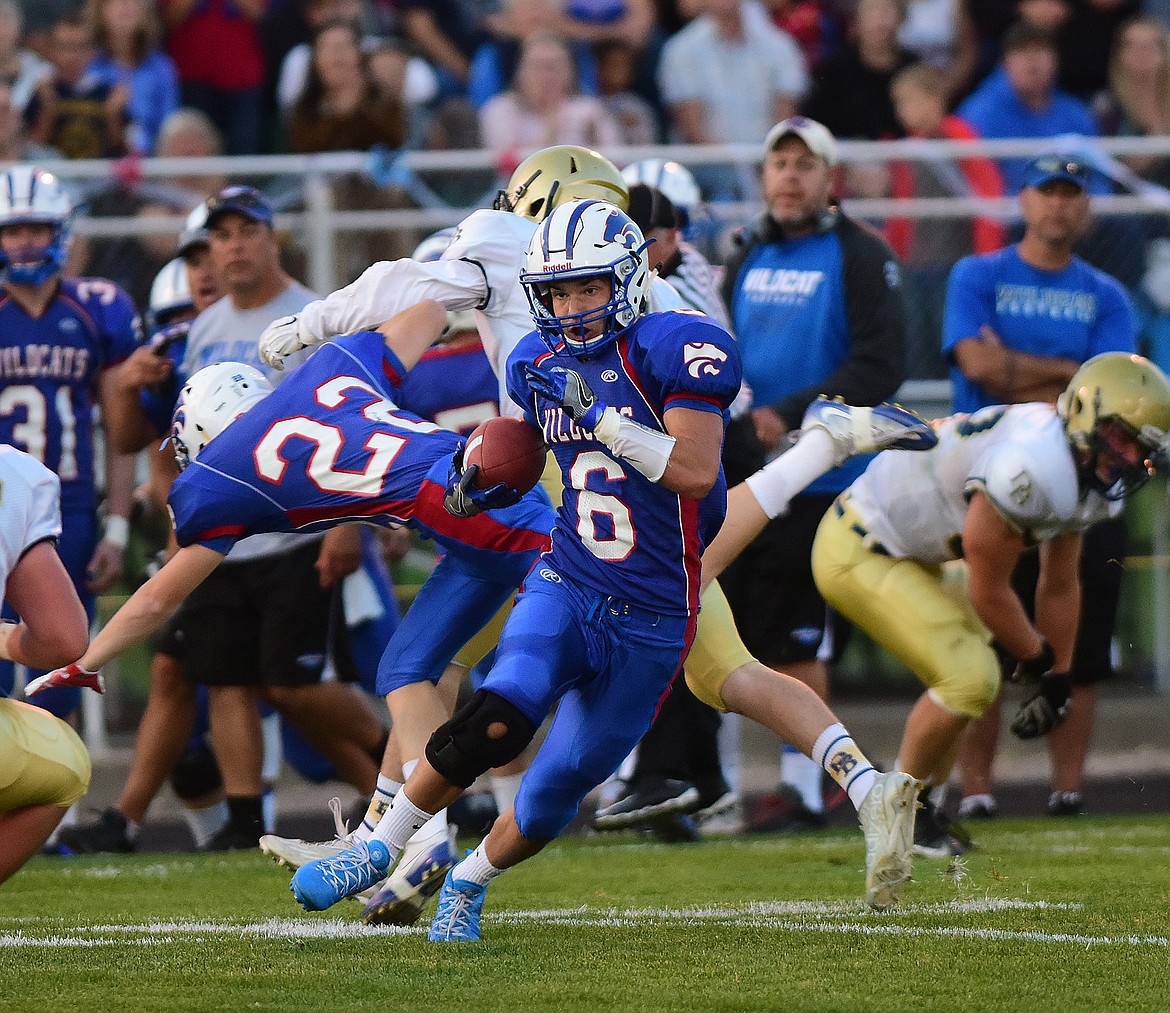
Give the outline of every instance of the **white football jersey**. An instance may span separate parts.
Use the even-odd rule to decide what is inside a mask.
[[[1121,504],[1108,501],[1093,490],[1081,496],[1074,461],[1062,423],[1053,406],[1035,403],[985,408],[973,414],[952,416],[937,423],[938,446],[926,452],[888,451],[879,455],[849,489],[849,503],[872,537],[893,556],[935,564],[959,558],[969,495],[977,491],[986,495],[1009,524],[1031,542],[1042,542],[1064,533],[1078,532],[1121,511]]]
[[[56,475],[30,456],[8,445],[0,445],[0,590],[6,585],[9,576],[25,553],[39,542],[58,539],[61,531],[60,502],[60,484]]]

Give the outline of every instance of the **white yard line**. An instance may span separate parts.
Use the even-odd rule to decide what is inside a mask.
[[[849,934],[914,938],[948,938],[1045,943],[1067,943],[1079,946],[1125,946],[1170,948],[1170,937],[1135,935],[1112,936],[1013,930],[991,927],[904,925],[892,920],[898,916],[961,917],[1024,911],[1080,911],[1083,904],[986,898],[900,907],[896,914],[867,912],[857,903],[771,902],[676,909],[662,908],[620,909],[571,908],[504,912],[486,917],[487,923],[564,925],[621,928],[679,924],[720,924],[822,934]],[[0,919],[0,929],[8,925],[16,931],[0,932],[0,948],[91,947],[126,945],[173,945],[193,938],[220,937],[230,938],[351,940],[423,933],[422,927],[372,927],[343,919],[274,918],[253,922],[201,919],[162,920],[132,924],[104,924],[66,929],[61,920],[23,918]],[[39,924],[49,933],[43,936],[35,932]]]

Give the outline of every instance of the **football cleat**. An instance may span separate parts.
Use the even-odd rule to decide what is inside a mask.
[[[961,798],[958,809],[958,817],[963,820],[975,820],[997,818],[999,811],[998,801],[990,794],[985,792]]]
[[[931,803],[927,798],[925,789],[920,795],[921,808],[916,817],[914,828],[914,854],[928,858],[949,858],[963,855],[974,848],[971,837],[963,827],[951,820],[948,814]]]
[[[367,924],[412,925],[417,921],[430,899],[441,887],[447,874],[459,859],[452,830],[448,830],[429,837],[417,845],[412,841],[407,844],[402,857],[392,874],[366,905],[361,919]]]
[[[68,827],[61,829],[57,839],[73,854],[116,853],[128,853],[134,851],[135,845],[128,832],[128,824],[125,816],[115,808],[108,808],[99,814],[98,820],[87,824]]]
[[[851,406],[839,399],[832,399],[821,396],[811,403],[802,420],[801,433],[813,428],[821,428],[832,438],[835,450],[835,462],[838,466],[853,456],[893,449],[921,451],[933,448],[939,442],[932,426],[912,411],[888,402],[872,407]]]
[[[1074,790],[1068,791],[1052,791],[1047,803],[1047,813],[1051,816],[1073,816],[1085,814],[1084,799],[1082,793]]]
[[[334,858],[354,845],[355,840],[341,816],[341,806],[339,797],[329,799],[329,806],[334,820],[336,835],[332,841],[313,842],[270,834],[259,837],[259,848],[265,854],[270,856],[279,865],[294,871],[317,860]]]
[[[385,878],[392,860],[391,852],[383,842],[375,838],[364,842],[357,842],[347,850],[334,857],[317,860],[299,868],[292,878],[290,889],[298,903],[307,911],[325,910],[345,898],[369,889]]]
[[[472,942],[481,940],[480,919],[487,886],[454,879],[452,870],[447,873],[439,895],[437,910],[428,933],[428,940],[432,942]]]
[[[31,697],[46,689],[57,688],[88,688],[102,695],[105,691],[104,680],[100,673],[86,670],[74,663],[54,670],[32,680],[26,686],[24,692],[26,697]]]
[[[910,878],[915,836],[915,816],[922,784],[910,775],[892,770],[879,775],[863,801],[859,811],[859,821],[863,831],[866,849],[866,898],[869,905],[878,910],[888,908],[896,902],[905,884]]]
[[[690,782],[673,779],[663,779],[658,781],[648,782],[634,789],[608,806],[599,809],[593,819],[593,827],[600,831],[619,830],[641,825],[654,818],[675,814],[688,814],[698,808],[700,803],[700,791]]]

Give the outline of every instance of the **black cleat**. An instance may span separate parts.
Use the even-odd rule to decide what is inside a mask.
[[[824,829],[829,824],[826,811],[814,811],[808,807],[798,791],[789,784],[781,783],[775,792],[764,795],[752,806],[747,828],[751,832],[798,832]]]
[[[686,815],[697,809],[700,803],[700,792],[691,782],[674,779],[644,782],[610,805],[599,809],[592,820],[595,830],[604,831],[625,829],[643,825],[654,819],[671,815]]]
[[[914,853],[920,856],[932,858],[947,858],[964,855],[975,847],[968,832],[960,825],[951,821],[948,815],[928,801],[926,788],[919,797],[921,807],[918,811],[915,823]]]
[[[81,854],[108,853],[127,853],[135,850],[135,845],[128,835],[128,825],[125,816],[115,808],[107,808],[96,821],[87,824],[70,827],[61,830],[58,836],[59,843],[68,851],[64,853]]]
[[[1047,803],[1047,814],[1056,817],[1076,816],[1085,814],[1084,801],[1082,793],[1078,791],[1053,791],[1050,796]]]

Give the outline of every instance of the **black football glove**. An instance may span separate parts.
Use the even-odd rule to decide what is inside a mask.
[[[1071,679],[1068,673],[1050,673],[1040,678],[1038,691],[1021,705],[1011,724],[1011,731],[1020,739],[1031,739],[1048,734],[1062,722],[1067,714],[1071,691]]]
[[[1055,653],[1047,640],[1043,638],[1041,650],[1034,658],[1023,661],[1017,661],[1009,671],[1009,678],[1011,682],[1027,686],[1034,685],[1054,669],[1055,663]]]
[[[522,494],[501,483],[484,490],[477,488],[474,483],[479,470],[478,465],[463,466],[465,443],[460,443],[453,455],[448,474],[447,485],[444,497],[444,505],[447,511],[456,517],[469,518],[487,510],[497,509],[517,504],[522,498]]]

